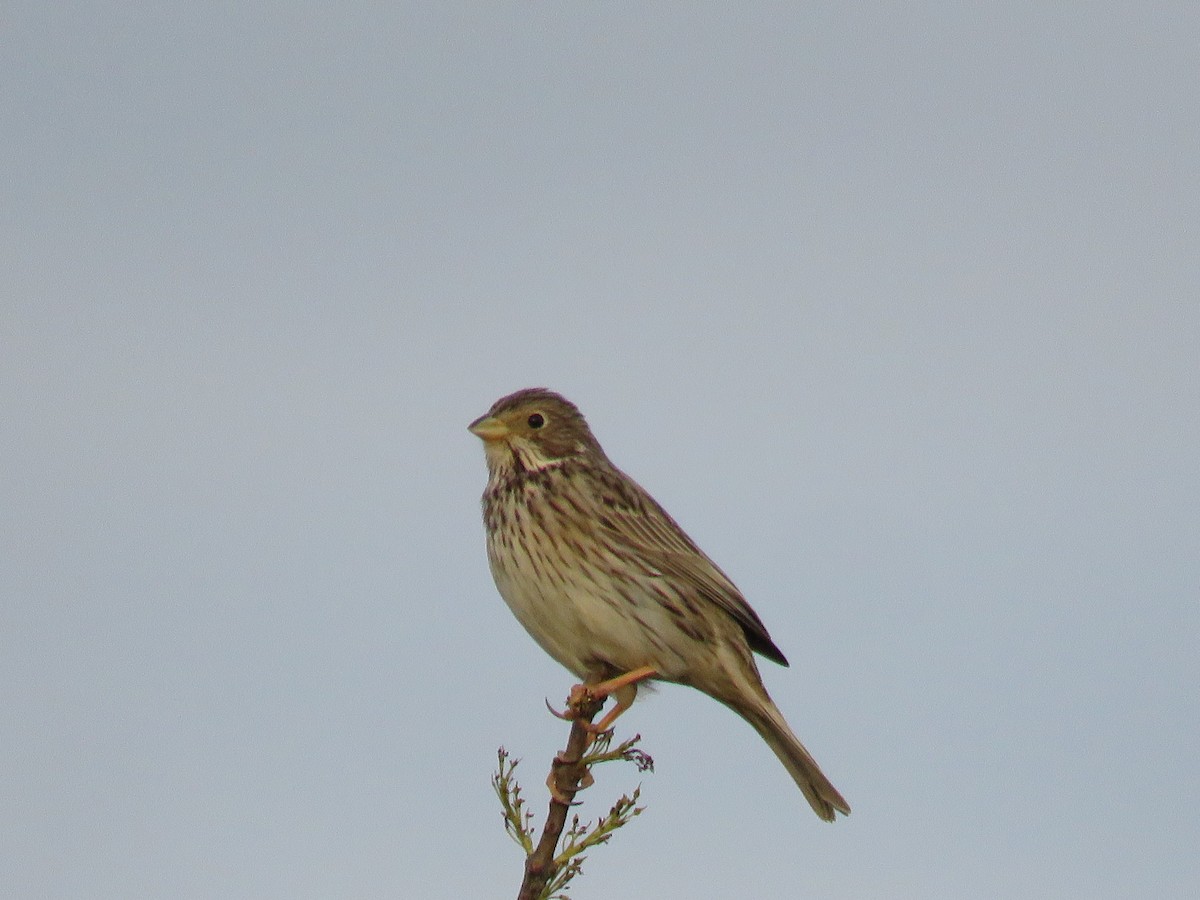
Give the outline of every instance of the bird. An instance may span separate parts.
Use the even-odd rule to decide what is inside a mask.
[[[604,730],[634,702],[639,683],[658,681],[689,686],[724,704],[752,726],[780,760],[818,816],[828,822],[851,809],[786,722],[763,684],[754,654],[787,667],[788,661],[739,590],[650,494],[609,460],[579,409],[562,395],[544,388],[526,388],[501,398],[467,428],[483,442],[489,476],[482,500],[488,562],[497,590],[517,619],[543,650],[582,681],[576,689],[592,699],[614,696],[615,706],[593,729]]]

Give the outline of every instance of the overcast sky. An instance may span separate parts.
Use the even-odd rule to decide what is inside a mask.
[[[525,635],[496,594],[485,563],[478,500],[486,479],[482,450],[464,426],[512,389],[547,384],[579,403],[612,459],[651,491],[740,586],[793,664],[762,667],[777,703],[855,811],[832,827],[818,821],[766,746],[733,714],[697,693],[667,685],[620,721],[621,737],[640,731],[658,771],[603,770],[583,812],[593,816],[641,782],[646,813],[591,856],[574,897],[1185,898],[1200,892],[1200,90],[1200,12],[1195,4],[568,3],[7,3],[0,61],[0,894],[44,898],[512,897],[522,870],[488,782],[500,744],[513,751],[540,822],[547,765],[567,734],[542,703],[564,698],[572,680]]]

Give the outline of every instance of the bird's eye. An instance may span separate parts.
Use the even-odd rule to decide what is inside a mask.
[[[527,422],[530,428],[535,429],[539,429],[545,424],[545,420],[542,414],[538,413],[533,413],[528,418]]]

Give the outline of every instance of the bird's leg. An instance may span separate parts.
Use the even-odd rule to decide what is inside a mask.
[[[590,685],[578,685],[572,689],[572,700],[578,691],[582,697],[592,699],[602,699],[612,695],[615,700],[615,706],[597,723],[584,723],[584,728],[596,736],[610,730],[615,720],[632,705],[637,693],[637,684],[658,674],[651,666],[643,666],[613,678]]]
[[[584,749],[592,744],[601,734],[609,731],[617,718],[632,705],[636,697],[638,683],[658,674],[651,666],[643,666],[610,679],[574,685],[570,691],[565,712],[558,712],[546,701],[547,708],[557,717],[574,723],[586,735]],[[558,784],[559,769],[569,763],[562,753],[555,757],[551,772],[546,781],[552,799],[564,805],[569,805],[571,800]],[[589,721],[609,695],[614,697],[616,706],[597,723]],[[594,780],[589,769],[585,768],[575,790],[582,790],[590,786]],[[599,678],[601,674],[591,673],[589,678]],[[572,741],[576,732],[572,729]]]
[[[547,707],[555,716],[568,721],[573,721],[580,718],[581,710],[592,702],[614,696],[617,705],[597,723],[585,722],[584,727],[593,734],[599,734],[609,730],[617,718],[631,706],[636,696],[638,683],[658,674],[654,667],[644,666],[600,682],[575,684],[572,688],[567,699],[567,709],[563,712],[558,712],[547,702]]]
[[[611,729],[615,720],[631,706],[636,696],[638,684],[634,683],[611,691],[615,701],[614,707],[604,715],[599,722],[582,722],[584,729],[592,735],[593,740]]]
[[[581,689],[595,699],[603,698],[615,693],[623,687],[634,685],[649,678],[655,677],[658,673],[652,666],[643,666],[618,676],[594,684],[578,685],[573,689],[572,693]]]
[[[653,666],[642,666],[618,676],[597,682],[586,682],[572,686],[570,694],[566,696],[566,707],[561,714],[546,700],[546,708],[556,717],[570,722],[580,718],[583,707],[614,694],[617,698],[617,707],[600,720],[601,724],[606,724],[603,729],[588,723],[588,731],[607,731],[617,717],[629,708],[637,695],[637,683],[653,677],[658,673]],[[594,674],[589,678],[600,678],[599,674]]]

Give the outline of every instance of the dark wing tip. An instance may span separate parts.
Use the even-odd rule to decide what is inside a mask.
[[[784,667],[789,667],[790,665],[784,654],[765,633],[755,633],[745,628],[746,638],[751,649],[762,656]]]

